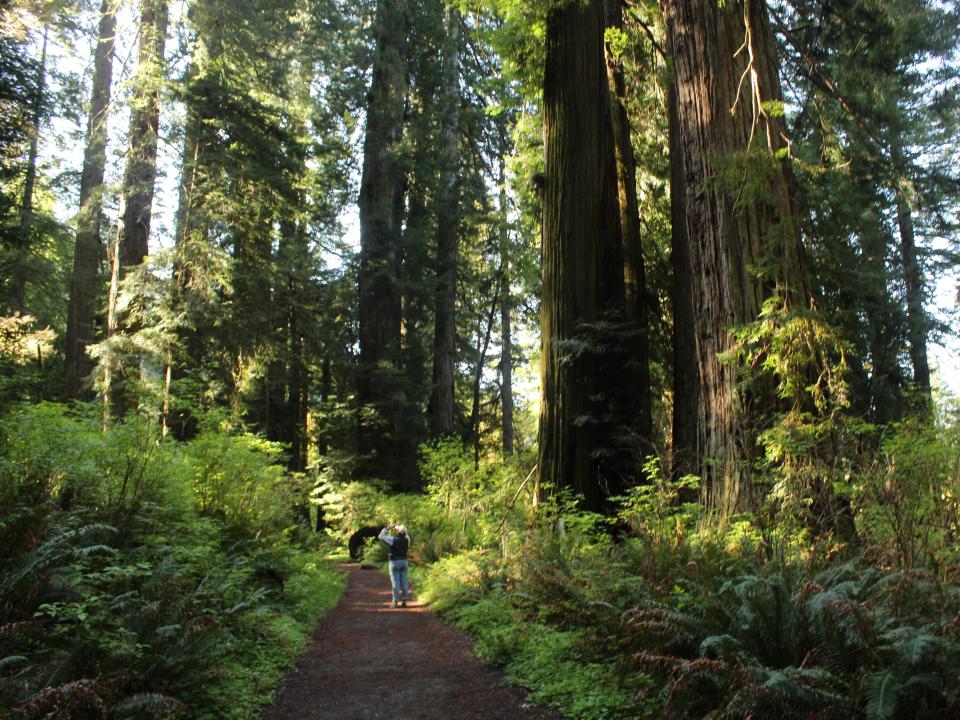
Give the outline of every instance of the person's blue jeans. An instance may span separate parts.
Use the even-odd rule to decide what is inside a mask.
[[[408,568],[408,561],[407,559],[389,561],[389,566],[392,584],[392,599],[394,604],[400,601],[406,602],[409,595]]]

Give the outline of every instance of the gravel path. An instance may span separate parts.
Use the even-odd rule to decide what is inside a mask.
[[[344,564],[349,574],[347,588],[338,606],[327,615],[315,631],[311,644],[297,667],[288,673],[274,702],[263,710],[262,720],[488,720],[558,720],[559,716],[547,710],[523,708],[523,692],[505,684],[500,673],[481,664],[472,654],[469,638],[449,627],[415,601],[406,608],[390,609],[390,580],[384,573]]]

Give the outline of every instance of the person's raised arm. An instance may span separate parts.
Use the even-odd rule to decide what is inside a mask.
[[[378,539],[392,546],[395,538],[388,533],[389,528],[389,524],[383,527],[378,536]]]

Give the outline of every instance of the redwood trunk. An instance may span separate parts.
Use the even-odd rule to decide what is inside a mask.
[[[45,27],[43,38],[40,64],[38,68],[31,121],[31,138],[22,198],[16,262],[14,270],[13,296],[11,302],[11,310],[15,313],[24,313],[26,308],[26,288],[30,271],[30,251],[33,220],[33,202],[37,171],[40,129],[44,98],[49,27]]]
[[[499,191],[500,231],[501,301],[501,360],[500,364],[502,425],[502,447],[505,455],[512,455],[514,451],[514,408],[512,388],[513,365],[512,360],[512,301],[510,281],[511,275],[508,241],[509,236],[505,168],[505,161],[501,158],[499,168]]]
[[[762,102],[781,100],[775,47],[763,1],[717,3],[713,0],[664,0],[664,6],[677,82],[679,138],[685,176],[686,229],[690,250],[691,290],[694,309],[700,385],[696,460],[706,506],[727,515],[747,505],[745,471],[755,453],[754,441],[745,433],[747,398],[738,397],[736,368],[719,358],[733,346],[731,328],[757,319],[764,299],[778,286],[787,302],[804,302],[806,293],[799,261],[799,237],[792,220],[790,183],[785,163],[771,155],[783,147],[785,132],[782,120],[765,112]],[[762,263],[777,270],[761,280],[754,269]],[[763,187],[759,194],[753,186],[760,177]]]
[[[360,362],[357,391],[360,407],[359,450],[369,458],[361,471],[368,475],[389,472],[391,460],[399,460],[400,411],[394,398],[399,389],[397,379],[401,334],[401,294],[397,283],[404,185],[404,178],[399,156],[403,131],[405,103],[408,87],[406,53],[406,0],[380,0],[377,9],[378,37],[368,104],[363,166],[359,199],[360,244],[359,291],[359,332]]]
[[[616,452],[610,446],[611,436],[617,432],[616,402],[622,370],[604,353],[591,350],[589,334],[602,322],[623,320],[624,274],[616,167],[603,41],[605,16],[603,0],[572,4],[551,11],[547,18],[546,57],[543,104],[545,157],[543,208],[543,282],[541,379],[542,383],[539,440],[540,485],[543,491],[568,487],[582,494],[584,508],[601,511],[610,509],[608,498],[624,489],[624,477]]]
[[[101,266],[104,253],[101,237],[102,207],[108,115],[111,94],[112,68],[116,19],[109,0],[103,0],[101,6],[98,39],[95,51],[93,83],[86,144],[84,155],[80,191],[80,210],[78,215],[74,257],[70,286],[65,353],[65,399],[81,397],[84,381],[94,366],[86,354],[86,347],[95,339],[95,323]]]
[[[671,475],[676,478],[699,473],[697,437],[699,396],[699,382],[694,309],[691,291],[692,272],[685,218],[685,176],[679,134],[677,111],[677,96],[675,84],[671,82],[668,97],[671,186],[671,256],[673,279],[671,292],[673,323],[673,394]]]
[[[900,193],[897,198],[897,215],[900,238],[900,251],[904,275],[907,306],[908,333],[910,356],[913,369],[913,380],[917,390],[922,396],[923,403],[930,406],[931,397],[930,372],[927,353],[927,326],[926,315],[923,308],[924,284],[917,256],[912,211],[907,199]]]
[[[649,353],[649,305],[647,293],[637,197],[635,161],[631,139],[631,131],[626,106],[626,87],[622,62],[607,49],[606,64],[611,100],[611,115],[616,161],[620,222],[623,241],[625,309],[631,370],[626,383],[635,405],[635,419],[633,426],[644,453],[652,451],[652,428]],[[623,28],[621,0],[607,0],[607,27]]]
[[[156,173],[156,164],[160,109],[160,92],[168,16],[167,0],[141,0],[140,40],[136,88],[131,113],[129,147],[124,182],[125,203],[124,218],[124,229],[120,250],[121,267],[129,267],[141,264],[147,255]]]
[[[451,7],[445,10],[446,44],[443,66],[442,140],[440,170],[440,200],[437,221],[437,275],[432,390],[429,406],[432,437],[451,435],[454,431],[456,339],[455,309],[458,256],[459,194],[458,172],[459,168],[459,12]]]

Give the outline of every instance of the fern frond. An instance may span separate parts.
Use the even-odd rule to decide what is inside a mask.
[[[875,674],[867,678],[865,686],[867,693],[867,720],[888,720],[895,714],[900,694],[904,686],[903,679],[897,671],[889,669]]]
[[[12,667],[23,664],[28,661],[27,657],[20,655],[11,655],[0,659],[0,671],[5,671]]]
[[[66,683],[58,686],[44,688],[33,696],[19,711],[27,716],[54,717],[75,717],[74,711],[83,708],[94,712],[104,720],[108,717],[107,708],[99,692],[95,681],[85,679]]]
[[[707,658],[729,661],[736,661],[740,659],[744,652],[744,646],[738,639],[731,635],[726,634],[709,636],[702,641],[699,648],[700,656]]]
[[[120,716],[145,711],[149,712],[155,717],[174,717],[186,709],[185,704],[176,698],[156,693],[140,693],[126,698],[113,706],[112,710],[114,715]]]
[[[114,548],[104,544],[97,544],[74,549],[73,553],[75,558],[84,558],[96,554],[117,555],[118,551]]]
[[[882,634],[881,637],[903,662],[908,667],[916,668],[926,663],[941,647],[943,642],[942,638],[920,629],[908,626],[900,626]]]
[[[5,590],[0,591],[0,596],[6,596],[13,595],[20,591],[20,585],[28,579],[37,577],[72,554],[72,543],[95,533],[113,533],[117,532],[116,528],[105,524],[95,523],[60,533],[42,544],[26,558],[26,562],[8,577]]]
[[[637,662],[641,669],[658,670],[667,669],[671,671],[679,667],[688,661],[683,658],[672,656],[649,653],[644,651],[633,654],[632,659]]]

